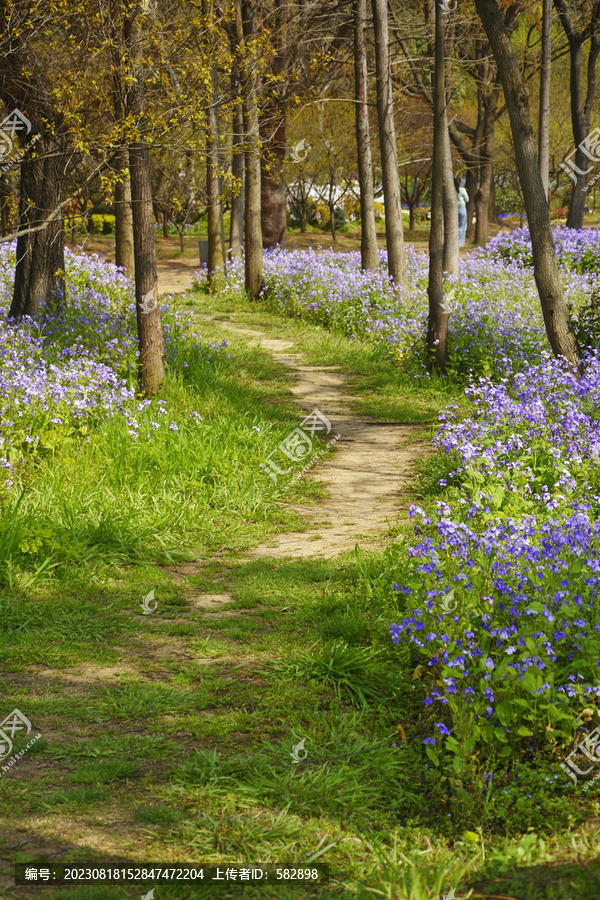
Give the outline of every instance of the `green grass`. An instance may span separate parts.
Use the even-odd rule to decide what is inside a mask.
[[[562,788],[559,770],[541,759],[535,767],[519,766],[482,799],[470,821],[456,821],[450,784],[437,776],[423,752],[420,690],[405,652],[391,644],[388,625],[399,609],[390,572],[400,581],[411,527],[394,523],[392,544],[382,553],[352,552],[334,560],[250,558],[248,549],[278,532],[303,526],[290,503],[317,501],[319,489],[302,481],[283,499],[260,478],[259,459],[299,422],[285,368],[242,336],[222,330],[226,319],[292,342],[312,365],[336,365],[345,372],[359,412],[415,426],[415,439],[428,440],[440,408],[455,397],[434,382],[425,388],[407,382],[368,346],[302,323],[286,321],[255,304],[198,295],[188,298],[207,341],[228,338],[232,359],[191,370],[184,380],[169,379],[162,397],[180,431],[152,430],[148,439],[132,446],[127,429],[115,422],[102,426],[80,448],[61,448],[30,472],[20,506],[5,510],[0,523],[0,663],[0,717],[20,708],[43,738],[0,779],[0,898],[37,897],[40,891],[10,887],[12,863],[37,859],[98,864],[151,861],[241,865],[329,862],[331,885],[312,887],[156,886],[155,898],[329,897],[437,900],[455,886],[457,897],[502,896],[519,900],[569,900],[598,894],[598,788],[577,797]],[[48,900],[141,897],[153,884],[45,888]],[[433,503],[444,463],[434,454],[421,463],[414,496]],[[228,595],[222,606],[206,608],[193,602],[202,594]],[[153,588],[157,608],[144,616],[139,603]],[[191,411],[201,412],[204,422],[192,424]],[[22,737],[15,741],[16,753],[27,744]]]

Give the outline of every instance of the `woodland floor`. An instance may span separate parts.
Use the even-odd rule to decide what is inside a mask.
[[[260,383],[263,409],[296,408],[297,423],[316,408],[330,420],[336,443],[302,478],[311,483],[308,499],[283,504],[294,527],[266,527],[262,539],[228,543],[175,564],[120,572],[92,590],[124,625],[76,652],[42,644],[37,656],[12,657],[1,676],[3,692],[30,710],[44,738],[44,749],[24,756],[13,773],[0,782],[0,900],[139,898],[142,887],[16,888],[11,875],[14,861],[77,862],[108,866],[147,860],[239,865],[314,860],[332,863],[331,886],[243,890],[244,897],[342,897],[437,898],[461,879],[472,848],[445,850],[444,823],[414,831],[414,860],[430,852],[431,871],[410,894],[381,874],[402,865],[387,844],[392,816],[403,822],[402,790],[389,801],[390,783],[403,775],[393,743],[377,750],[404,715],[402,703],[369,715],[350,706],[327,682],[314,677],[310,657],[316,642],[370,627],[352,608],[371,555],[383,550],[406,525],[408,507],[415,497],[418,463],[429,454],[429,438],[439,408],[450,398],[386,393],[368,365],[353,361],[347,340],[280,319],[258,306],[197,295],[188,301],[203,335],[211,340],[227,338],[239,367],[240,390]],[[575,861],[582,856],[591,863],[598,854],[597,822],[538,853],[507,856],[508,865],[478,871],[478,880],[456,895],[520,900],[592,896],[597,879]],[[183,291],[196,267],[195,258],[158,263],[160,292]],[[154,900],[242,896],[241,887],[176,887],[157,886]],[[307,766],[290,766],[290,749],[302,738],[308,741]],[[156,585],[157,614],[143,616],[136,607],[152,585]],[[375,747],[353,757],[348,747]]]
[[[270,356],[290,402],[298,407],[298,423],[316,408],[331,420],[330,438],[339,435],[335,447],[302,477],[315,483],[316,499],[288,504],[298,528],[277,533],[242,552],[226,546],[209,558],[190,557],[186,563],[161,567],[163,587],[155,592],[160,599],[169,591],[176,596],[173,607],[156,616],[133,616],[143,626],[137,636],[104,648],[112,659],[91,658],[82,663],[12,665],[2,677],[3,689],[21,705],[35,709],[32,697],[42,701],[36,719],[51,754],[26,754],[12,774],[0,783],[8,806],[15,800],[10,816],[5,806],[0,835],[0,898],[35,898],[42,889],[11,885],[10,865],[18,860],[56,862],[93,857],[98,865],[114,865],[126,860],[214,858],[220,847],[231,860],[245,854],[235,834],[227,851],[227,802],[206,828],[196,821],[192,830],[205,832],[201,843],[191,831],[183,837],[180,823],[191,814],[165,793],[167,783],[193,750],[231,744],[239,750],[261,732],[279,742],[290,699],[275,684],[265,688],[263,665],[295,645],[307,627],[286,611],[300,599],[313,601],[315,593],[333,589],[347,574],[340,560],[359,544],[367,550],[381,549],[393,535],[398,519],[406,519],[415,457],[428,452],[421,419],[430,413],[415,406],[415,420],[403,424],[359,413],[353,386],[362,376],[344,373],[344,366],[308,365],[291,327],[257,308],[253,316],[238,317],[234,305],[218,304],[209,297],[201,300],[200,328],[203,334],[210,323],[231,341],[234,355],[236,341]],[[206,675],[204,707],[182,733],[175,699],[172,724],[156,726],[151,713],[162,686],[203,683]],[[272,853],[282,846],[297,859],[311,855],[295,847],[304,842],[314,851],[347,838],[330,833],[331,824],[313,837],[291,811],[283,817],[270,816]],[[85,887],[43,891],[43,896],[88,900],[135,895],[128,889]],[[181,264],[159,264],[159,271],[172,290],[179,286]],[[272,695],[257,720],[248,694],[258,689]],[[192,802],[198,820],[211,816],[200,795]],[[255,819],[271,815],[265,810],[248,817],[247,827],[256,827],[259,848],[262,830]],[[191,887],[171,893],[161,885],[158,897],[196,896]],[[163,762],[153,743],[159,730],[168,749]],[[114,691],[124,708],[108,711],[104,705]],[[291,738],[281,747],[281,762],[289,772],[288,750]],[[310,705],[319,705],[320,687],[309,687]],[[147,694],[134,699],[129,686],[140,683]],[[86,772],[100,758],[107,772]],[[142,770],[151,784],[150,793],[138,780]],[[255,636],[270,630],[268,648]],[[313,896],[291,887],[289,897]],[[67,710],[77,711],[82,720],[76,724]],[[301,708],[308,701],[302,686]],[[244,327],[251,317],[259,326]],[[31,799],[31,779],[38,784]],[[168,836],[176,824],[178,836]]]

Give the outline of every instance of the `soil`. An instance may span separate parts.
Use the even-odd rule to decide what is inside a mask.
[[[383,537],[397,520],[400,506],[406,504],[409,483],[414,479],[413,463],[416,455],[429,451],[426,443],[415,438],[421,427],[381,422],[353,412],[354,401],[348,378],[335,367],[317,367],[306,365],[301,354],[289,352],[293,345],[286,341],[269,339],[263,332],[244,328],[219,320],[219,326],[248,337],[248,343],[266,349],[289,370],[292,391],[302,416],[308,416],[316,410],[330,422],[319,461],[303,477],[314,478],[324,485],[327,497],[315,511],[314,505],[294,508],[307,519],[307,530],[279,535],[268,544],[259,545],[252,552],[253,556],[275,557],[331,558],[354,548],[357,544],[380,545]],[[335,451],[331,451],[328,442],[335,440]]]

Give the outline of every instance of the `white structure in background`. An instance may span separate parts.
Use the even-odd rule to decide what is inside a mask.
[[[334,206],[343,208],[344,201],[349,199],[360,200],[360,191],[359,184],[356,180],[348,186],[341,186],[337,185],[333,187],[333,194]],[[329,197],[330,187],[327,183],[318,188],[312,185],[306,195],[308,200],[324,206],[329,206]],[[306,186],[296,182],[292,182],[287,185],[287,209],[290,210],[294,198],[300,198],[306,190]],[[381,189],[380,196],[375,195],[375,202],[383,207],[383,219],[385,210],[383,194]],[[348,218],[352,221],[356,220],[356,215],[351,214]]]

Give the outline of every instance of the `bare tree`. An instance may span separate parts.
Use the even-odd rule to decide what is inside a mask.
[[[433,89],[434,121],[432,176],[431,220],[429,247],[429,276],[428,287],[429,309],[428,326],[426,342],[428,368],[444,373],[447,362],[447,336],[449,315],[445,301],[443,285],[444,225],[443,195],[444,185],[446,113],[445,71],[445,13],[441,5],[442,0],[435,0],[434,82]]]
[[[552,0],[542,0],[542,42],[540,76],[539,105],[538,150],[541,180],[548,192],[549,181],[550,153],[550,102],[551,84],[552,38]]]
[[[591,169],[589,165],[590,158],[596,159],[597,146],[592,149],[592,158],[586,150],[585,142],[589,135],[596,83],[595,69],[600,47],[598,36],[600,25],[600,0],[594,0],[589,23],[581,30],[577,29],[565,0],[553,0],[569,44],[570,56],[570,78],[571,112],[573,135],[576,146],[573,170],[569,173],[574,183],[567,221],[567,227],[579,229],[583,227],[587,177]],[[581,90],[583,46],[589,38],[590,42],[587,65],[587,85],[585,101]]]
[[[244,134],[243,113],[239,69],[234,54],[231,79],[232,94],[236,97],[237,101],[233,114],[232,133],[232,155],[231,170],[233,185],[231,201],[230,232],[229,240],[231,257],[241,257],[242,249],[244,214],[244,154],[243,150]],[[232,50],[235,55],[235,32],[231,33]]]
[[[366,0],[354,0],[354,58],[356,137],[360,192],[361,220],[361,265],[364,270],[377,270],[379,263],[374,206],[374,188],[368,104],[368,77],[366,43]]]
[[[500,92],[498,84],[494,81],[487,89],[480,92],[480,99],[483,109],[483,125],[479,156],[480,175],[479,187],[475,196],[476,223],[475,238],[475,243],[479,245],[485,245],[488,239],[489,229],[489,216],[488,212],[493,178],[493,151],[496,111]]]
[[[210,284],[217,277],[219,272],[223,273],[225,266],[225,251],[221,178],[220,173],[220,141],[218,108],[219,104],[219,99],[216,67],[213,67],[211,75],[212,79],[213,94],[209,106],[206,138],[207,142],[206,160],[208,231],[208,275]]]
[[[117,149],[115,160],[115,168],[118,172],[114,190],[115,220],[115,262],[117,266],[121,267],[129,274],[133,276],[135,271],[133,233],[133,216],[131,202],[131,184],[129,170],[129,156],[127,147]]]
[[[407,290],[408,286],[404,246],[400,178],[399,180],[389,48],[388,13],[387,0],[372,0],[375,38],[377,98],[383,189],[384,194],[386,237],[389,273],[395,283]]]
[[[529,109],[529,95],[521,74],[518,60],[496,0],[474,0],[492,48],[502,83],[510,120],[518,172],[526,207],[531,238],[535,278],[549,340],[555,355],[564,357],[573,365],[578,365],[579,357],[577,343],[572,329],[562,288],[553,239],[545,188],[540,177],[538,156]]]
[[[257,93],[258,81],[255,39],[255,0],[235,0],[237,63],[239,68],[244,100],[244,133],[246,150],[245,165],[245,206],[244,215],[245,225],[244,246],[245,268],[245,288],[250,297],[258,299],[263,283],[263,254],[261,216],[261,162],[259,120]]]
[[[164,379],[164,346],[161,317],[158,301],[158,281],[156,267],[154,225],[149,150],[145,134],[145,74],[142,61],[142,28],[138,17],[137,21],[126,19],[124,23],[124,33],[131,63],[131,88],[128,98],[128,107],[136,122],[140,137],[129,145],[129,164],[131,176],[131,195],[133,218],[136,308],[139,349],[139,379],[147,397],[157,393]]]
[[[332,78],[330,74],[340,53],[347,53],[347,36],[352,26],[352,17],[348,15],[348,3],[326,0],[260,0],[260,18],[262,36],[270,35],[269,49],[263,48],[263,69],[265,59],[269,60],[269,69],[264,71],[262,96],[259,100],[262,147],[262,178],[261,185],[263,246],[270,247],[285,240],[287,231],[287,192],[284,177],[284,166],[287,148],[287,121],[289,108],[300,96],[331,84]]]

